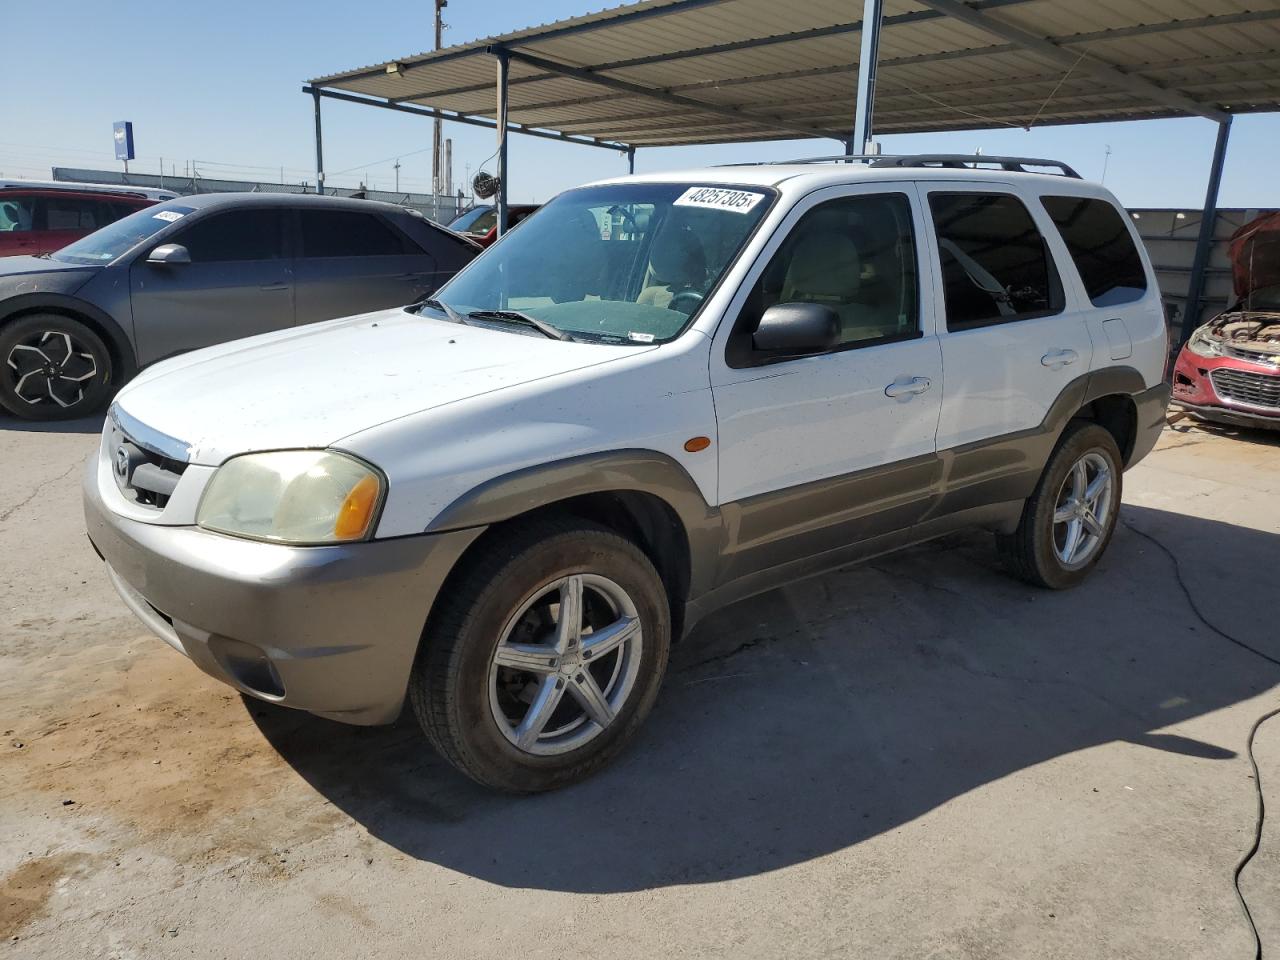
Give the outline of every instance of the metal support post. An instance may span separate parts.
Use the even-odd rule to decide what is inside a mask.
[[[496,115],[498,179],[499,183],[496,201],[496,233],[499,238],[506,232],[508,188],[507,165],[508,82],[509,76],[509,55],[505,49],[497,48],[491,50],[497,61],[497,111]]]
[[[636,151],[634,146],[629,146],[627,150],[628,168],[628,174],[635,174],[635,153]]]
[[[873,116],[880,32],[883,16],[883,0],[864,0],[861,28],[861,45],[858,66],[858,83],[855,110],[855,120],[850,153],[865,154],[870,152],[869,146],[873,133]]]
[[[315,136],[316,164],[316,194],[324,194],[324,171],[322,145],[321,100],[320,90],[316,89],[312,91],[314,100]]]
[[[1209,260],[1212,249],[1219,191],[1232,119],[1228,119],[1219,123],[1200,226],[1178,340],[1179,347],[1189,339],[1191,334],[1198,325],[1201,305],[1203,301]]]

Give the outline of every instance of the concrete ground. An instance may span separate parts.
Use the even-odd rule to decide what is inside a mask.
[[[1280,669],[1232,640],[1280,658],[1275,582],[1280,562],[1280,439],[1176,424],[1149,459],[1127,475],[1122,525],[1098,572],[1080,589],[1060,594],[1028,589],[1001,574],[988,536],[963,535],[770,593],[719,613],[677,650],[664,693],[639,743],[617,764],[586,784],[553,795],[520,799],[487,794],[433,757],[409,721],[384,729],[355,729],[240,699],[144,632],[114,595],[82,532],[79,468],[96,441],[97,423],[45,430],[2,420],[0,440],[0,958],[195,957],[613,957],[1140,958],[1251,958],[1253,946],[1231,887],[1232,867],[1252,840],[1256,798],[1243,743],[1255,718],[1280,705]],[[1280,816],[1242,879],[1265,943],[1280,956]],[[1273,810],[1280,811],[1280,718],[1259,731],[1256,753]]]

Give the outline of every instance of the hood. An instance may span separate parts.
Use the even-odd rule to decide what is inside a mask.
[[[246,339],[186,354],[150,368],[121,391],[116,402],[129,417],[190,447],[190,462],[215,466],[231,455],[257,450],[327,447],[352,434],[404,416],[528,382],[547,378],[654,349],[568,342],[449,322],[394,309]]]
[[[70,293],[77,289],[93,275],[102,269],[102,265],[72,264],[41,257],[27,256],[0,257],[0,288],[6,296],[29,293],[48,292]]]
[[[1238,229],[1231,237],[1229,247],[1235,294],[1243,300],[1248,299],[1250,294],[1264,288],[1280,285],[1280,212],[1273,212],[1256,218]]]

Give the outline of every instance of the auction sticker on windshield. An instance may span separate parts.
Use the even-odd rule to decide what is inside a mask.
[[[764,194],[734,189],[711,187],[692,187],[674,201],[674,206],[689,206],[743,213],[747,213],[764,198]]]
[[[176,210],[165,210],[153,214],[153,218],[170,222],[174,222],[182,218],[186,214]]]

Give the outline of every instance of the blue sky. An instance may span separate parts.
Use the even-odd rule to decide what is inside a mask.
[[[11,0],[5,12],[6,37],[56,36],[56,43],[9,43],[0,64],[0,176],[48,176],[52,164],[113,168],[110,133],[113,120],[133,120],[139,158],[131,168],[150,172],[195,160],[202,174],[271,179],[312,179],[314,163],[311,101],[299,91],[303,80],[428,49],[431,43],[431,0],[366,0],[358,6],[329,0],[179,4],[159,8],[136,1],[62,0],[56,18],[66,26],[50,35],[48,5]],[[1215,128],[1208,120],[1180,120],[884,138],[885,152],[927,151],[1008,153],[1065,159],[1089,178],[1101,176],[1106,148],[1111,147],[1106,182],[1128,206],[1198,206],[1202,201]],[[325,156],[330,185],[355,185],[367,176],[371,187],[391,188],[394,158],[401,157],[401,189],[429,188],[431,123],[379,110],[330,102],[325,104]],[[511,139],[511,199],[540,201],[573,184],[625,172],[625,158],[611,152],[516,136]],[[1280,115],[1243,116],[1235,121],[1220,202],[1228,206],[1280,206],[1280,182],[1270,173],[1280,138]],[[445,43],[456,43],[598,9],[603,0],[485,0],[450,0]],[[838,152],[833,140],[638,151],[638,171]],[[454,137],[455,178],[489,159],[494,150],[492,133],[448,123],[444,135]]]

